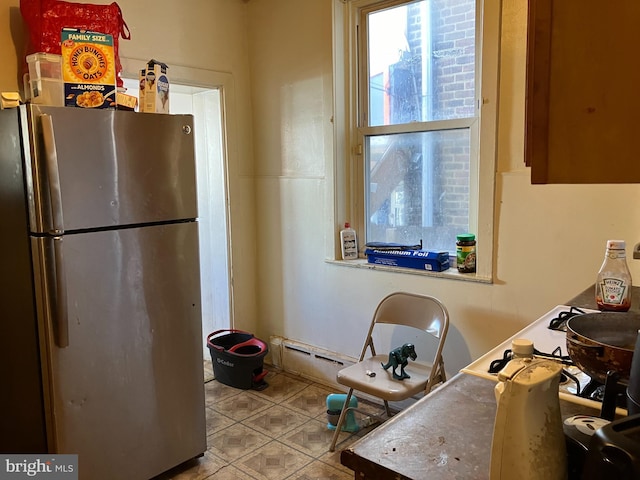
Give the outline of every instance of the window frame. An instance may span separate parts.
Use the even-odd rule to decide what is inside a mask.
[[[359,62],[360,57],[367,54],[365,45],[360,45],[358,40],[361,18],[369,11],[410,3],[411,0],[334,0],[334,109],[335,157],[333,166],[335,195],[334,213],[338,228],[347,220],[363,235],[358,239],[361,253],[365,242],[365,178],[363,149],[364,134],[426,131],[423,123],[417,125],[407,124],[379,127],[368,127],[363,123],[364,117],[358,106],[368,100],[368,92],[363,91],[361,80],[367,73],[366,62]],[[500,24],[500,0],[476,0],[476,106],[478,113],[474,118],[435,121],[429,122],[431,126],[452,128],[457,125],[470,128],[471,140],[471,165],[469,218],[471,231],[477,235],[477,268],[475,274],[458,274],[455,266],[444,272],[432,272],[408,269],[393,269],[407,273],[461,278],[476,281],[492,282],[493,278],[495,171],[496,161]]]

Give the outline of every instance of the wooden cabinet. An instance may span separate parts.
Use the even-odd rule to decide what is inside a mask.
[[[640,54],[640,0],[617,0],[610,2],[599,0],[529,0],[529,10],[526,108],[525,161],[531,168],[531,183],[640,183]]]

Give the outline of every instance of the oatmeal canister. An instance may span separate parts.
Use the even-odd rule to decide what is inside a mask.
[[[474,273],[476,270],[476,243],[474,234],[459,234],[457,237],[456,247],[457,259],[457,268],[460,273]]]
[[[113,37],[107,34],[85,30],[64,28],[61,35],[62,71],[64,86],[65,106],[70,107],[112,109],[116,107],[116,73],[113,43]]]

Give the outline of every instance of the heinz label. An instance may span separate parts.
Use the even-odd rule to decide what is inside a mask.
[[[625,294],[628,287],[625,282],[626,281],[616,278],[603,278],[600,283],[600,287],[602,294],[603,303],[613,305],[621,305],[626,296]]]

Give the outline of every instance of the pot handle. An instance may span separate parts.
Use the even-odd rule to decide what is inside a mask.
[[[604,352],[604,347],[600,345],[594,345],[585,343],[577,339],[577,337],[574,333],[573,335],[567,335],[566,340],[574,346],[580,348],[591,350],[596,352],[596,356],[602,356]]]

